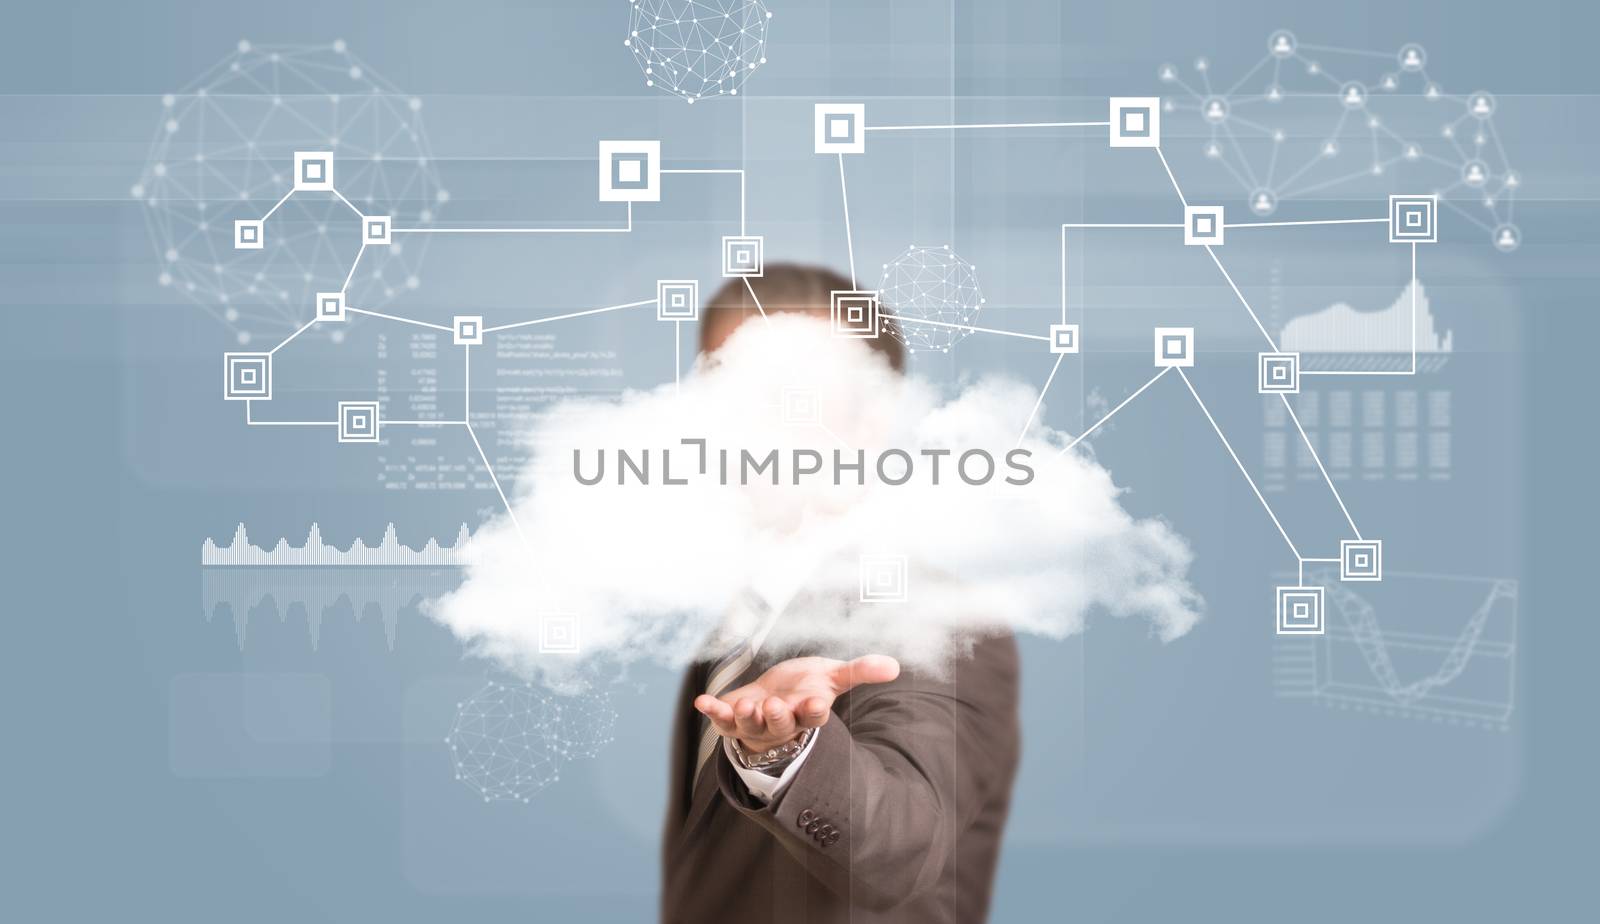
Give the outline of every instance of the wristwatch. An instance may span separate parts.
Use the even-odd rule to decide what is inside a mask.
[[[797,757],[805,748],[816,731],[816,728],[807,728],[797,738],[778,746],[753,754],[746,750],[736,737],[730,739],[732,750],[738,762],[744,769],[769,773],[780,771]]]

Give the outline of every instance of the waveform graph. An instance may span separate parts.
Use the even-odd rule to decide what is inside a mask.
[[[1359,591],[1338,580],[1337,570],[1307,570],[1305,583],[1326,588],[1327,630],[1322,638],[1280,639],[1274,647],[1272,670],[1275,694],[1281,698],[1309,700],[1330,707],[1486,729],[1506,730],[1514,709],[1518,611],[1518,582],[1514,579],[1414,573],[1387,573],[1382,584],[1363,585]]]
[[[463,524],[454,545],[444,546],[431,537],[420,550],[398,543],[395,526],[390,523],[380,544],[369,548],[358,537],[345,549],[325,543],[314,523],[304,544],[294,547],[281,538],[270,550],[252,544],[242,523],[228,546],[219,547],[208,537],[201,549],[202,609],[207,623],[219,618],[231,618],[238,647],[245,649],[252,619],[282,625],[303,619],[310,650],[319,649],[324,621],[332,616],[346,615],[357,624],[371,618],[381,621],[388,650],[394,651],[402,612],[418,613],[423,603],[458,587],[462,576],[455,557],[470,535]]]
[[[1343,300],[1289,319],[1282,327],[1278,339],[1281,351],[1301,354],[1301,369],[1308,372],[1342,373],[1405,372],[1414,368],[1418,372],[1434,372],[1443,368],[1454,349],[1454,332],[1441,328],[1433,312],[1426,288],[1419,280],[1406,285],[1393,300],[1379,308],[1357,307]]]

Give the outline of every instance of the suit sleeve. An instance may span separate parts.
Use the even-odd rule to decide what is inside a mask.
[[[718,760],[718,782],[723,796],[739,811],[763,827],[819,881],[854,904],[880,910],[896,907],[935,886],[956,848],[957,837],[992,797],[1009,791],[1018,758],[1017,697],[1017,657],[1014,640],[1009,636],[979,642],[970,657],[960,659],[948,678],[931,678],[908,672],[891,684],[860,688],[836,702],[833,716],[818,732],[805,763],[777,798],[765,805],[749,794],[724,757]]]

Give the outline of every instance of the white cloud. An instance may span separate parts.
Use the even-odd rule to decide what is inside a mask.
[[[1060,454],[1061,435],[1036,425],[1022,442],[1036,475],[1027,486],[1006,485],[1006,459],[1037,396],[1037,386],[996,378],[969,385],[947,402],[928,381],[899,375],[863,343],[831,338],[826,325],[802,316],[778,315],[768,324],[746,323],[716,357],[675,386],[625,394],[620,401],[564,403],[527,436],[533,451],[511,497],[521,529],[505,515],[481,528],[467,549],[465,582],[429,609],[475,651],[519,670],[557,676],[593,659],[681,664],[701,655],[737,595],[746,588],[768,589],[790,577],[806,590],[769,637],[773,650],[891,654],[916,666],[935,666],[972,633],[1004,629],[1061,638],[1080,630],[1089,613],[1145,617],[1163,641],[1183,635],[1199,617],[1201,601],[1188,583],[1189,546],[1161,520],[1136,520],[1121,508],[1111,474],[1079,452]],[[911,563],[908,603],[862,605],[857,600],[857,554],[862,551],[906,555]],[[578,615],[582,656],[539,654],[539,617],[550,612]],[[908,451],[915,460],[913,480],[897,488],[876,483],[872,463],[889,447]],[[759,457],[779,449],[782,484],[739,485],[739,449]],[[964,483],[956,471],[957,456],[970,449],[985,449],[998,468],[983,488]],[[784,394],[815,393],[823,426],[784,423]],[[831,452],[852,461],[857,448],[866,451],[868,485],[833,484]],[[651,484],[617,485],[617,449],[639,459],[648,448]],[[791,483],[795,449],[822,452],[824,471]],[[591,477],[599,450],[606,454],[605,479],[591,487],[574,477],[574,448]],[[699,448],[680,441],[703,437],[710,452],[706,476],[699,475]],[[663,485],[662,452],[671,448],[671,475],[690,484]],[[720,449],[730,450],[730,485],[719,484]],[[943,449],[938,483],[922,450]],[[973,457],[968,475],[980,476],[982,457]]]

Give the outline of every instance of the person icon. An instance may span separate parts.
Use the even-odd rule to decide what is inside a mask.
[[[1331,158],[1337,156],[1339,149],[1338,144],[1332,140],[1327,140],[1322,148],[1322,152],[1323,156]]]
[[[1520,245],[1520,234],[1515,226],[1508,224],[1500,225],[1495,231],[1493,239],[1495,247],[1503,252],[1510,252],[1516,250]]]
[[[1463,175],[1464,182],[1473,187],[1483,186],[1487,179],[1487,172],[1481,162],[1471,161],[1466,166]]]
[[[1486,119],[1494,113],[1494,100],[1489,94],[1480,92],[1472,95],[1469,105],[1470,114],[1480,119]]]
[[[1278,85],[1274,84],[1268,88],[1267,98],[1271,101],[1276,102],[1282,100],[1282,90]]]
[[[1361,95],[1359,89],[1352,87],[1346,88],[1344,100],[1347,105],[1360,105],[1361,101]]]
[[[1395,76],[1391,74],[1387,74],[1383,76],[1382,85],[1385,90],[1396,90],[1399,85]]]
[[[1284,58],[1294,55],[1295,47],[1293,36],[1286,31],[1279,31],[1272,36],[1268,48],[1275,57]]]
[[[1422,70],[1425,64],[1425,54],[1421,46],[1414,44],[1408,44],[1402,47],[1399,59],[1401,68],[1412,73]]]
[[[1221,100],[1214,98],[1207,102],[1205,110],[1205,116],[1207,120],[1214,123],[1223,121],[1226,117],[1226,109]]]
[[[1352,82],[1344,85],[1339,92],[1339,98],[1344,107],[1348,109],[1359,109],[1364,105],[1366,95],[1365,88],[1358,83]]]
[[[1425,97],[1430,100],[1438,100],[1441,96],[1441,92],[1437,84],[1430,83],[1425,92]]]
[[[1419,149],[1414,145],[1408,145],[1404,155],[1407,160],[1415,160],[1419,159],[1420,155]]]
[[[1170,82],[1176,79],[1175,69],[1169,64],[1162,66],[1159,73],[1159,79],[1165,82]]]
[[[1251,195],[1250,204],[1251,211],[1260,216],[1264,216],[1272,214],[1276,206],[1276,198],[1270,190],[1259,189]]]
[[[1221,156],[1221,148],[1214,142],[1207,144],[1205,151],[1205,155],[1209,158],[1218,160]]]

